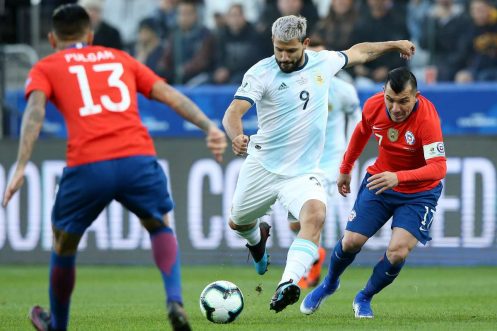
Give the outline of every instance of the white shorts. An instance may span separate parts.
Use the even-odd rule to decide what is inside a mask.
[[[303,175],[289,177],[276,174],[268,171],[256,160],[249,155],[243,164],[240,171],[233,199],[233,203],[231,211],[231,218],[235,224],[240,225],[253,223],[256,219],[265,215],[270,211],[271,207],[277,200],[297,219],[303,206],[308,201],[314,199],[321,201],[326,205],[327,200],[325,191],[322,184],[323,178],[321,174],[317,173],[311,173]]]

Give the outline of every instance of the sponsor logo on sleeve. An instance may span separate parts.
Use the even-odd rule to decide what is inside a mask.
[[[240,85],[239,91],[244,92],[248,92],[250,90],[251,86],[250,82],[248,80],[244,80],[246,81],[243,81],[241,87]]]
[[[424,156],[426,161],[427,160],[436,157],[445,157],[445,152],[444,143],[442,142],[436,142],[423,146]]]

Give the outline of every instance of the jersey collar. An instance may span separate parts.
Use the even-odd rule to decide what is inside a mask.
[[[89,45],[88,44],[83,42],[79,42],[77,43],[71,44],[66,47],[66,49],[71,49],[73,48],[80,49],[85,47]]]
[[[305,58],[304,62],[301,66],[297,67],[294,71],[298,71],[302,69],[307,65],[308,61],[308,57],[307,53],[304,52]]]

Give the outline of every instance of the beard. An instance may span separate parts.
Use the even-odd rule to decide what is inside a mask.
[[[301,56],[297,60],[293,61],[284,61],[286,62],[278,61],[276,58],[276,61],[281,71],[288,73],[292,72],[298,68],[304,56],[305,52],[303,49]]]

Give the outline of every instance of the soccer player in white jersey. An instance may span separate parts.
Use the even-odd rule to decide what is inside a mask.
[[[262,60],[247,71],[242,82],[224,116],[223,124],[232,142],[233,153],[240,156],[249,154],[242,166],[233,199],[229,225],[236,233],[247,240],[247,246],[254,260],[256,271],[262,275],[267,271],[268,255],[265,247],[271,226],[258,220],[268,212],[277,199],[301,223],[301,230],[289,249],[285,269],[269,307],[277,312],[298,301],[301,292],[297,283],[317,257],[319,240],[326,213],[326,195],[322,185],[323,175],[318,166],[324,146],[328,103],[328,93],[332,77],[343,67],[372,61],[388,51],[398,51],[403,58],[408,59],[414,54],[415,48],[411,42],[406,40],[358,44],[343,52],[328,51],[314,52],[305,50],[311,40],[306,37],[306,18],[291,15],[278,18],[272,25],[272,38],[275,55]],[[255,103],[257,107],[259,131],[250,138],[244,134],[241,118]]]
[[[348,204],[348,197],[342,197],[336,193],[336,184],[339,171],[339,166],[345,152],[345,148],[356,125],[361,119],[361,112],[360,103],[357,91],[353,85],[337,77],[332,77],[329,91],[328,110],[328,116],[326,128],[326,135],[324,149],[320,163],[320,167],[324,172],[324,186],[327,197],[327,212],[326,221],[336,222],[340,214],[340,209]],[[322,265],[326,255],[325,249],[321,246],[318,247],[318,257],[313,263],[309,271],[302,277],[298,283],[299,288],[305,288],[314,287],[319,283]],[[323,43],[319,38],[312,38],[306,50],[317,51],[321,51],[325,50]],[[289,214],[289,224],[291,229],[297,234],[300,230],[300,223]]]

